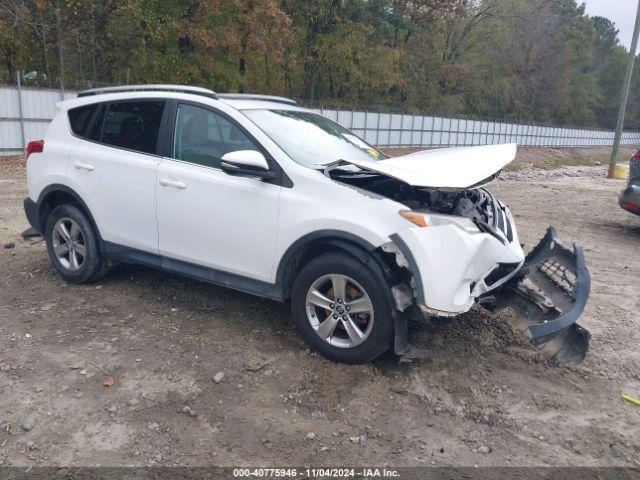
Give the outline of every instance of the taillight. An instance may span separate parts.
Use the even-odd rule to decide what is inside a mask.
[[[621,202],[623,207],[624,208],[628,210],[631,210],[640,212],[640,205],[638,205],[632,202],[623,201]]]
[[[44,140],[35,140],[37,141],[32,141],[28,143],[26,150],[26,158],[27,160],[32,153],[42,153],[44,148]]]
[[[640,162],[640,150],[634,154],[631,158],[631,161],[634,162]]]

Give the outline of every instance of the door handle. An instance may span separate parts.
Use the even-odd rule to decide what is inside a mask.
[[[82,169],[88,171],[94,171],[94,167],[90,164],[82,161],[76,161],[74,165],[76,169]]]
[[[185,183],[170,179],[165,178],[159,180],[160,185],[166,187],[172,187],[180,189],[186,189],[187,185]]]

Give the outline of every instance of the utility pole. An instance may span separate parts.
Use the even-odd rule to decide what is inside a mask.
[[[626,108],[635,58],[640,30],[640,0],[639,0],[634,29],[627,67],[622,92],[622,97],[617,120],[617,124],[608,173],[608,178],[613,178],[620,144],[621,136],[623,131]]]
[[[60,14],[61,16],[60,7],[60,1],[56,0],[54,12],[55,16],[57,36],[58,46],[59,72],[59,80],[61,100],[64,100],[64,68],[63,49],[62,40],[61,25]]]

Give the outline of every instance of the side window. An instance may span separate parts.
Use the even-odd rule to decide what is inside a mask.
[[[137,100],[139,101],[116,102],[106,104],[98,114],[89,133],[89,138],[102,143],[135,151],[152,154],[156,153],[156,149],[164,104],[164,101],[152,100]]]
[[[239,127],[221,115],[209,109],[186,104],[179,104],[177,110],[174,134],[173,158],[209,167],[219,168],[220,159],[227,153],[240,150],[259,150],[252,140],[247,137]]]
[[[68,113],[71,130],[75,134],[82,137],[86,137],[86,130],[91,119],[93,113],[99,105],[97,104],[90,104],[92,105],[87,105],[70,109]]]

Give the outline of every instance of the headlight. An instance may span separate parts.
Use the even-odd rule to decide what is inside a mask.
[[[469,233],[478,233],[479,230],[472,220],[466,217],[453,215],[423,213],[407,210],[400,210],[399,213],[402,217],[406,219],[415,225],[422,228],[430,226],[433,227],[452,225]]]

